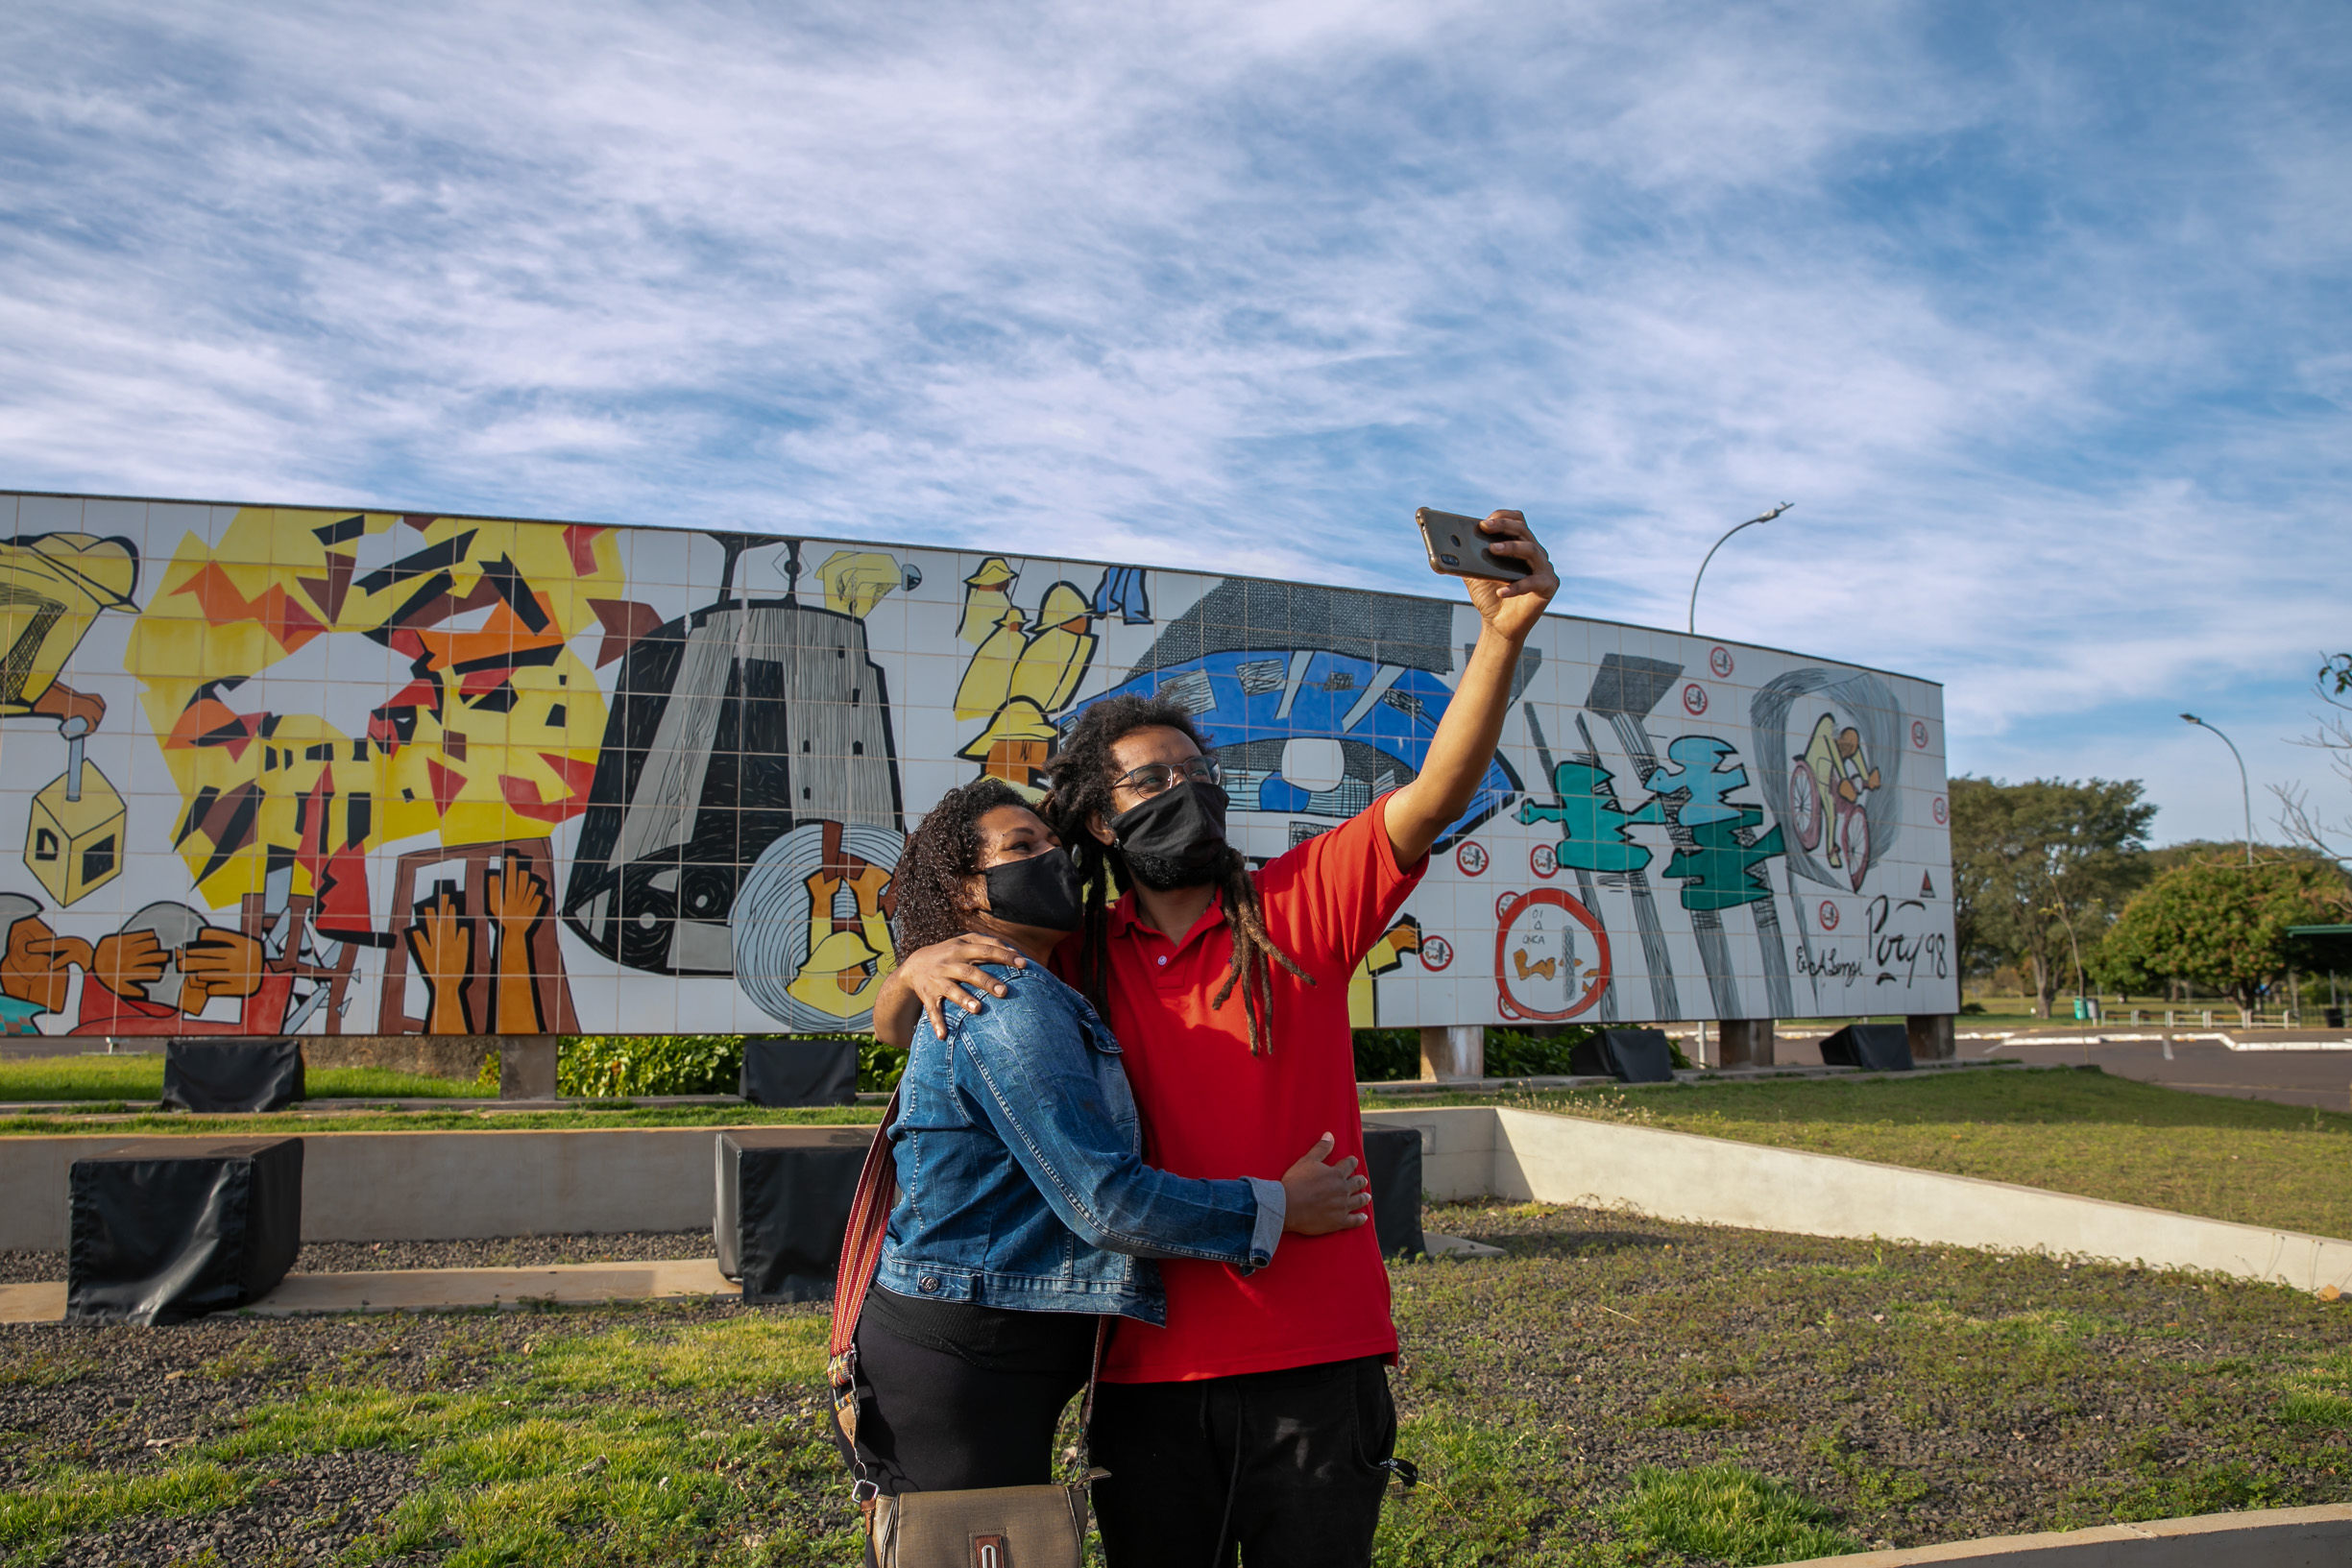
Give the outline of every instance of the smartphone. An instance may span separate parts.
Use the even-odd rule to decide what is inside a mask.
[[[1480,519],[1420,507],[1415,516],[1424,541],[1433,572],[1493,581],[1515,582],[1531,574],[1533,567],[1519,559],[1495,556],[1487,545],[1487,537],[1479,531]]]

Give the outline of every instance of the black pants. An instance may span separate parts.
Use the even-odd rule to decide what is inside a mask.
[[[1017,1372],[982,1369],[953,1354],[909,1342],[863,1321],[856,1334],[860,1404],[856,1459],[884,1494],[1050,1484],[1054,1479],[1052,1440],[1063,1409],[1085,1383],[1084,1363],[1061,1371]],[[834,1441],[851,1459],[837,1425]]]
[[[1362,1568],[1369,1563],[1397,1427],[1385,1367],[1378,1357],[1204,1381],[1101,1386],[1097,1399],[1091,1457],[1111,1475],[1093,1488],[1101,1529],[1111,1568],[1231,1568],[1237,1549],[1245,1568]]]

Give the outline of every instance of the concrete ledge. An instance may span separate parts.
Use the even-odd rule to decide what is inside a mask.
[[[1566,1204],[1623,1205],[1661,1218],[1799,1234],[1887,1239],[2111,1259],[2163,1268],[2201,1269],[2311,1291],[2352,1286],[2352,1242],[2224,1221],[1998,1182],[1639,1126],[1508,1108],[1467,1106],[1366,1111],[1367,1123],[1415,1127],[1422,1133],[1424,1190],[1437,1199],[1494,1195]]]
[[[2287,1509],[2257,1510],[2098,1527],[2073,1532],[2000,1537],[1806,1560],[1805,1568],[1912,1568],[1916,1565],[1960,1563],[1994,1568],[2339,1568],[2352,1560],[2352,1504]]]
[[[711,1225],[715,1208],[715,1137],[724,1127],[333,1133],[303,1131],[303,1241],[452,1240],[488,1237],[683,1230]],[[129,1133],[0,1138],[0,1189],[11,1200],[0,1211],[0,1249],[56,1251],[67,1245],[68,1177],[72,1162],[136,1140]],[[872,1126],[762,1127],[817,1146],[870,1142]]]
[[[715,1259],[640,1263],[570,1265],[526,1268],[466,1268],[357,1271],[289,1275],[261,1300],[240,1311],[250,1316],[301,1316],[392,1311],[424,1312],[519,1308],[538,1305],[583,1306],[661,1299],[740,1297],[741,1288],[719,1273]],[[55,1322],[63,1320],[67,1289],[61,1282],[0,1287],[0,1322]]]

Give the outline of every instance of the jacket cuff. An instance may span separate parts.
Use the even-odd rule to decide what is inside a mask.
[[[1270,1263],[1278,1245],[1286,1222],[1287,1194],[1279,1182],[1253,1176],[1246,1178],[1253,1190],[1257,1202],[1257,1218],[1250,1243],[1251,1263],[1242,1271],[1246,1274]]]

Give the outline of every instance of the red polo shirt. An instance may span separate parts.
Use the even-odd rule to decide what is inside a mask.
[[[1428,862],[1400,868],[1385,829],[1385,795],[1355,818],[1291,850],[1255,874],[1268,934],[1316,983],[1306,986],[1273,966],[1271,1050],[1252,1057],[1239,985],[1221,1009],[1210,1003],[1227,977],[1233,938],[1219,901],[1178,940],[1171,941],[1137,916],[1129,893],[1110,911],[1108,1020],[1143,1118],[1148,1162],[1183,1176],[1277,1178],[1326,1130],[1339,1141],[1333,1157],[1364,1157],[1347,1003],[1347,982],[1357,963],[1386,930]],[[1370,1224],[1317,1238],[1284,1235],[1271,1266],[1246,1278],[1226,1266],[1184,1259],[1160,1262],[1168,1296],[1168,1327],[1157,1329],[1122,1319],[1112,1337],[1102,1375],[1108,1381],[1136,1383],[1203,1379],[1396,1352],[1388,1280]],[[1075,978],[1075,938],[1055,953],[1056,971]]]

